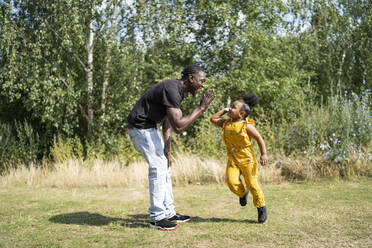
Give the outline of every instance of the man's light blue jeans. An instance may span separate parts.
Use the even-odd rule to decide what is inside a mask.
[[[158,221],[165,218],[171,218],[176,214],[174,204],[174,200],[172,191],[171,174],[171,170],[168,166],[168,161],[164,154],[164,146],[163,141],[157,129],[153,128],[145,129],[140,129],[132,128],[127,131],[136,150],[141,153],[149,165],[148,176],[149,182],[150,204],[149,210],[151,222]]]

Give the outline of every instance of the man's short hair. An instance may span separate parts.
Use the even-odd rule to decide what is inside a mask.
[[[195,74],[201,72],[199,71],[203,71],[204,72],[203,68],[202,68],[198,65],[193,64],[191,65],[190,65],[183,69],[182,74],[182,78],[186,78],[189,75]]]

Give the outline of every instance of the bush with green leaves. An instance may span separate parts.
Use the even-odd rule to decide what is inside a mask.
[[[0,171],[1,171],[12,165],[21,163],[26,165],[32,162],[34,162],[43,157],[43,148],[38,133],[35,132],[29,123],[25,122],[19,122],[15,121],[12,125],[5,123],[0,123]]]
[[[319,106],[315,102],[309,103],[297,120],[290,124],[286,123],[283,128],[277,127],[276,130],[287,133],[282,136],[283,147],[285,154],[290,154],[296,152],[302,152],[306,154],[320,154],[326,159],[339,164],[344,164],[350,162],[354,162],[359,159],[371,159],[370,149],[372,144],[372,122],[371,95],[370,90],[366,90],[359,96],[354,93],[332,96],[328,100],[328,104]]]

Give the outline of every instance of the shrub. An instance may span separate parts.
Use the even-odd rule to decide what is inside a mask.
[[[365,160],[370,163],[371,158],[369,152],[371,149],[372,125],[371,118],[370,91],[366,90],[360,97],[354,93],[329,97],[327,105],[318,106],[313,102],[309,102],[297,120],[291,123],[283,122],[279,125],[274,126],[274,131],[276,139],[274,143],[277,149],[281,149],[287,156],[298,154],[320,156],[324,159],[337,165],[340,173],[346,176],[357,173],[355,169],[350,169],[350,166],[358,162],[358,160]]]
[[[15,121],[13,125],[5,123],[0,123],[0,172],[8,167],[19,163],[28,164],[36,161],[43,156],[43,151],[41,142],[40,142],[38,133],[34,132],[34,131],[30,124],[26,122],[19,122]]]
[[[66,161],[70,159],[80,159],[84,158],[84,150],[83,145],[80,139],[81,138],[76,137],[72,138],[58,138],[55,136],[53,140],[53,144],[51,148],[50,149],[50,153],[49,155],[51,159],[55,162],[60,163]]]

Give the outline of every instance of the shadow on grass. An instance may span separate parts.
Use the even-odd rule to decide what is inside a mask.
[[[143,228],[149,226],[149,216],[144,214],[130,215],[126,216],[129,218],[116,218],[104,216],[100,214],[96,213],[84,212],[73,212],[75,213],[70,213],[55,215],[48,220],[54,223],[65,224],[87,225],[94,226],[99,226],[110,225],[110,224],[123,226],[131,228]],[[252,223],[256,224],[258,221],[244,219],[240,220],[223,218],[204,218],[197,216],[193,216],[191,221],[195,223],[204,222],[233,222],[248,223]]]
[[[257,224],[258,222],[254,220],[243,219],[239,220],[234,219],[222,218],[204,218],[197,216],[193,217],[192,216],[192,222],[226,222],[226,223],[230,222],[237,223],[237,222],[244,223],[248,223]]]
[[[128,215],[129,218],[116,218],[104,216],[100,214],[87,212],[76,212],[74,213],[69,213],[57,215],[50,218],[49,221],[56,223],[65,224],[89,225],[94,226],[102,226],[111,224],[124,226],[132,228],[141,228],[149,226],[148,221],[148,215],[141,214],[137,215]]]

